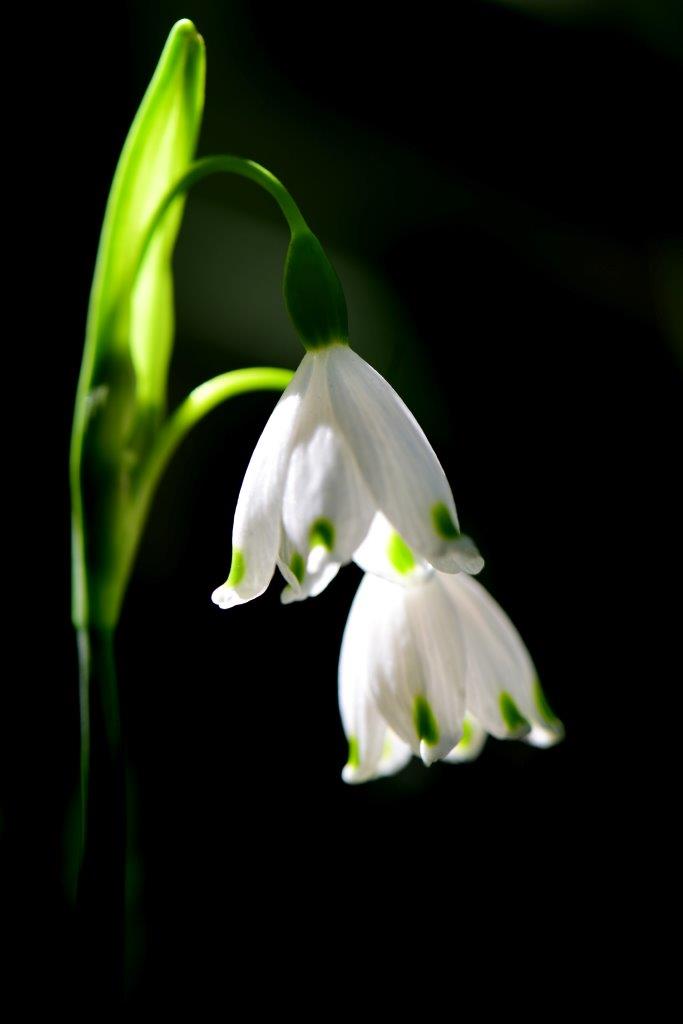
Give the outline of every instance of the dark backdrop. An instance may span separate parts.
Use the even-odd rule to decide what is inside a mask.
[[[661,690],[676,678],[653,667],[667,612],[653,573],[667,558],[668,491],[677,471],[682,350],[680,187],[681,36],[676,4],[562,3],[548,21],[543,5],[460,1],[449,14],[428,3],[407,11],[350,3],[322,11],[189,1],[114,5],[69,18],[41,15],[22,37],[28,80],[39,86],[26,105],[27,140],[34,150],[15,265],[22,290],[21,328],[8,347],[26,361],[8,391],[18,411],[8,433],[7,470],[18,518],[7,552],[18,565],[6,641],[8,690],[20,693],[22,711],[6,718],[9,738],[20,741],[5,770],[10,889],[19,899],[35,978],[46,953],[64,992],[76,983],[69,904],[68,841],[78,770],[76,663],[68,616],[68,440],[91,274],[104,204],[119,149],[172,22],[192,17],[208,44],[207,102],[199,153],[234,152],[263,162],[284,180],[330,253],[346,288],[353,345],[395,385],[426,429],[452,482],[463,528],[476,538],[488,564],[481,578],[513,618],[534,656],[549,699],[567,726],[567,740],[550,752],[491,740],[476,764],[413,766],[396,778],[350,789],[339,779],[346,751],[336,705],[336,668],[343,625],[360,573],[350,566],[318,600],[282,609],[277,586],[249,606],[223,614],[208,599],[228,568],[232,512],[249,455],[272,406],[273,396],[246,396],[216,412],[185,442],[158,492],[122,618],[119,640],[123,719],[130,766],[131,827],[129,961],[133,1006],[211,1006],[256,965],[272,974],[293,963],[281,997],[307,1000],[312,965],[321,952],[333,985],[386,950],[448,938],[451,991],[465,985],[464,958],[490,958],[501,981],[522,925],[533,970],[572,988],[556,946],[573,924],[582,927],[581,976],[599,971],[599,940],[633,897],[618,876],[631,854],[644,822],[642,764],[657,754]],[[286,232],[270,200],[249,184],[224,178],[199,187],[190,202],[176,258],[178,326],[170,389],[173,402],[214,372],[261,362],[295,366],[302,354],[278,293]],[[439,978],[411,977],[408,985],[429,997]]]

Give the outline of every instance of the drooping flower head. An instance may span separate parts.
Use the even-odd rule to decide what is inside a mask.
[[[458,761],[478,756],[487,733],[500,739],[521,738],[536,746],[550,746],[563,737],[563,727],[546,702],[530,655],[509,618],[478,581],[465,574],[444,574],[416,559],[404,541],[385,522],[378,520],[357,559],[368,569],[354,599],[343,637],[339,671],[339,696],[342,719],[349,744],[349,759],[342,775],[347,782],[360,782],[399,770],[414,753],[428,765],[439,759]]]
[[[213,593],[213,600],[223,609],[258,597],[268,585],[277,564],[288,584],[282,600],[297,600],[320,593],[341,567],[351,560],[367,536],[376,513],[382,513],[416,553],[444,573],[478,572],[483,563],[472,542],[460,533],[453,495],[439,460],[412,414],[387,382],[343,341],[309,350],[269,420],[254,451],[243,482],[234,519],[232,567],[227,582]]]

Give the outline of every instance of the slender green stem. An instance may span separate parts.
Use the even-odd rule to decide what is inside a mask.
[[[191,187],[205,178],[218,173],[228,173],[247,178],[264,188],[277,202],[288,223],[292,236],[309,230],[305,220],[295,201],[281,182],[268,170],[254,161],[231,155],[221,155],[201,159],[193,163],[181,178],[174,184],[161,201],[149,224],[141,247],[136,270],[133,277],[134,281],[144,261],[147,250],[161,222],[174,201],[185,194]]]
[[[81,756],[80,761],[81,783],[81,822],[83,844],[87,834],[88,810],[87,804],[91,756],[91,744],[96,741],[114,757],[120,746],[120,729],[117,681],[114,652],[114,630],[81,627],[76,630],[79,665],[79,686],[81,729]],[[91,737],[92,723],[95,717],[95,711],[103,730],[102,737]]]
[[[87,630],[80,627],[77,631],[77,643],[79,666],[79,699],[80,721],[80,827],[80,858],[82,862],[85,844],[87,815],[87,796],[89,788],[90,744],[90,646]]]
[[[80,628],[77,633],[81,674],[82,739],[81,758],[84,844],[79,879],[77,903],[83,947],[80,952],[85,965],[84,978],[89,991],[115,1006],[121,1001],[123,981],[123,943],[125,896],[125,778],[120,726],[113,629]]]
[[[269,367],[257,367],[236,370],[224,373],[201,384],[190,393],[163,425],[148,456],[137,482],[137,497],[146,510],[147,504],[166,465],[179,444],[193,426],[209,412],[227,399],[249,392],[260,390],[284,391],[293,376],[293,370]]]

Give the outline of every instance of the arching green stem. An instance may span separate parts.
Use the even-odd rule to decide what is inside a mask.
[[[228,173],[247,178],[262,187],[276,200],[289,226],[291,237],[285,262],[283,292],[286,308],[304,346],[308,349],[316,349],[335,343],[348,342],[348,320],[345,296],[339,279],[316,236],[310,230],[297,205],[282,183],[268,170],[253,161],[230,155],[221,155],[197,160],[166,193],[149,222],[139,254],[136,275],[144,265],[146,254],[156,233],[176,201],[184,197],[190,188],[205,178],[218,173]]]
[[[271,390],[276,391],[284,390],[293,376],[293,370],[269,367],[257,367],[230,371],[204,382],[192,391],[168,418],[160,430],[137,480],[134,494],[135,526],[142,526],[157,484],[167,464],[178,446],[193,426],[218,405],[233,397],[250,392]]]
[[[142,244],[138,261],[138,270],[142,266],[148,248],[158,228],[174,201],[183,196],[196,184],[206,178],[219,173],[230,173],[249,179],[262,187],[275,199],[287,221],[292,236],[309,230],[307,225],[297,205],[282,183],[268,170],[254,161],[231,155],[221,155],[201,159],[193,163],[164,196],[151,219]]]

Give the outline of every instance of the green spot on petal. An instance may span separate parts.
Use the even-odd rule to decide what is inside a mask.
[[[466,749],[471,744],[473,737],[473,730],[472,723],[466,718],[463,723],[462,737],[458,745],[462,749]]]
[[[290,564],[290,569],[300,585],[301,583],[302,585],[305,574],[305,564],[303,558],[300,553],[295,552],[292,557]]]
[[[236,548],[233,552],[232,561],[229,576],[226,585],[229,587],[237,587],[242,580],[245,574],[246,567],[243,552]]]
[[[536,706],[542,718],[550,724],[554,724],[559,723],[559,719],[550,706],[544,693],[541,686],[540,682],[537,678],[534,682],[534,698]]]
[[[419,739],[424,741],[429,746],[435,746],[439,740],[439,731],[436,719],[429,703],[423,695],[417,695],[414,700],[413,717],[415,728]]]
[[[447,507],[444,503],[438,503],[431,509],[432,522],[436,533],[445,540],[455,540],[460,536],[460,532],[456,526]]]
[[[327,518],[322,517],[315,520],[310,529],[309,538],[311,549],[322,545],[327,551],[332,551],[334,547],[335,531],[333,523]]]
[[[348,741],[348,756],[347,765],[352,768],[360,768],[360,752],[359,743],[357,737],[351,736]]]
[[[502,692],[500,696],[499,702],[501,714],[506,726],[511,733],[518,734],[523,734],[531,730],[530,724],[521,713],[511,696],[506,692]]]
[[[406,574],[410,572],[415,568],[416,562],[411,550],[403,539],[395,530],[391,535],[387,548],[387,556],[392,566],[401,574]]]

